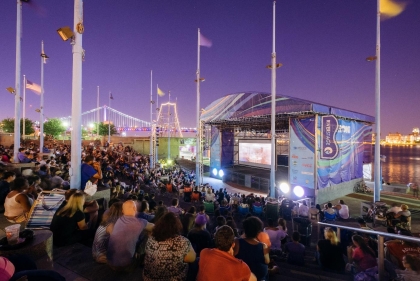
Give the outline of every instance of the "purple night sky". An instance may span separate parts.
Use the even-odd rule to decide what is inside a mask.
[[[150,117],[150,70],[153,70],[153,98],[156,98],[156,83],[164,92],[171,91],[171,100],[177,98],[180,123],[184,127],[195,127],[196,97],[195,75],[197,62],[197,28],[201,29],[202,34],[214,42],[211,48],[201,47],[201,74],[206,80],[201,86],[201,104],[203,108],[216,99],[230,93],[245,91],[271,92],[270,71],[264,67],[270,63],[272,40],[272,0],[254,0],[132,0],[116,1],[84,0],[84,26],[83,47],[86,51],[86,58],[83,64],[83,112],[96,107],[96,87],[100,86],[100,105],[107,104],[109,90],[113,93],[112,107],[129,115],[148,121]],[[376,0],[282,0],[277,2],[276,46],[277,60],[284,65],[277,72],[277,93],[356,111],[374,116],[374,89],[375,63],[365,62],[366,57],[375,55],[376,13]],[[420,94],[420,1],[411,0],[401,15],[381,22],[381,68],[382,136],[395,131],[407,134],[420,125],[419,110]],[[45,117],[70,116],[71,107],[72,52],[69,42],[63,42],[55,31],[61,26],[73,26],[73,0],[32,0],[32,5],[23,4],[22,71],[30,81],[40,84],[40,56],[41,40],[44,40],[46,54],[50,57],[45,67]],[[0,119],[14,116],[14,99],[4,88],[15,85],[16,0],[1,0],[0,53],[2,60],[0,71]],[[34,120],[38,119],[39,96],[27,90],[27,117]],[[167,95],[158,102],[169,100]]]

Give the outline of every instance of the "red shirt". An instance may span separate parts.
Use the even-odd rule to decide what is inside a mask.
[[[228,253],[217,249],[211,249],[207,248],[202,250],[200,254],[199,266],[199,270],[196,281],[216,281],[227,280],[244,281],[248,281],[251,275],[251,272],[247,264],[241,260],[236,258]]]
[[[387,241],[386,244],[387,251],[398,260],[398,264],[400,269],[404,269],[402,262],[403,255],[410,254],[414,256],[420,256],[420,247],[416,246],[412,247],[406,244],[403,244],[399,241]]]
[[[362,271],[364,271],[375,266],[377,266],[377,262],[375,257],[369,254],[366,254],[358,247],[354,249],[352,258],[355,261]]]

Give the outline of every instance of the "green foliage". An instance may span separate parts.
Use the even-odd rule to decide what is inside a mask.
[[[113,135],[118,134],[118,133],[114,125],[112,124],[111,124],[109,129],[109,127],[108,124],[101,122],[99,124],[99,135],[104,136],[108,136],[109,132],[109,130],[110,128],[110,134]],[[92,132],[95,134],[97,134],[97,123],[95,123]]]
[[[59,136],[60,135],[66,131],[66,129],[63,124],[61,120],[53,118],[54,119],[50,119],[44,123],[44,133],[47,134],[51,135],[55,137]]]
[[[3,119],[0,123],[0,127],[2,128],[3,132],[10,133],[14,133],[14,118],[5,118],[7,119]],[[25,135],[29,135],[35,133],[33,121],[27,118],[25,118]],[[23,135],[23,117],[20,121],[20,134]]]

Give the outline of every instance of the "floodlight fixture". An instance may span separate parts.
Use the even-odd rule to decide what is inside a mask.
[[[214,176],[217,176],[218,172],[219,171],[215,168],[213,168],[212,172]]]
[[[36,112],[39,113],[42,111],[39,109],[35,109]]]
[[[303,197],[304,193],[304,191],[302,187],[300,186],[295,186],[293,190],[294,194],[298,197]]]
[[[288,183],[282,182],[284,183],[280,183],[280,190],[284,193],[288,193],[290,191],[290,187]]]
[[[224,174],[224,171],[223,170],[219,170],[218,175],[219,173],[219,177],[223,178]]]
[[[14,92],[16,92],[14,88],[11,87],[7,87],[6,89],[9,93],[14,94],[16,93]]]
[[[59,34],[63,41],[66,41],[71,38],[74,38],[74,34],[70,27],[66,26],[64,27],[62,27],[57,30],[58,34]]]
[[[205,80],[205,78],[199,78],[199,79],[200,82],[204,82]],[[197,82],[197,79],[193,80],[196,82]]]

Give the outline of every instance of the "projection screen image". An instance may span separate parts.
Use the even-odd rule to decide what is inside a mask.
[[[264,168],[270,168],[271,162],[271,145],[270,140],[239,140],[239,164],[243,165],[254,166]]]

